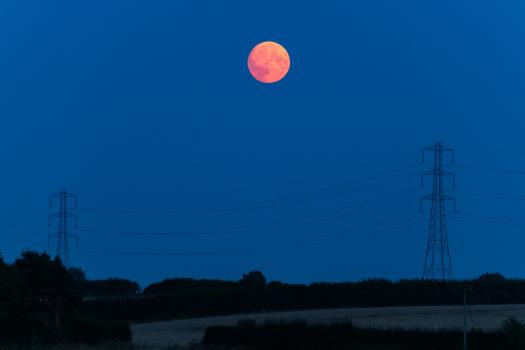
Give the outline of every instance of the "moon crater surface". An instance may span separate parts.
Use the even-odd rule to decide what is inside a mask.
[[[276,42],[266,41],[255,46],[251,51],[248,58],[248,67],[251,74],[258,81],[265,83],[274,83],[279,81],[287,75],[290,67],[290,58],[285,48]]]

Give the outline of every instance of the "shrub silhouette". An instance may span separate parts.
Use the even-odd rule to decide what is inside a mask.
[[[525,324],[514,317],[508,317],[503,323],[502,329],[508,341],[509,349],[516,350],[525,350]]]

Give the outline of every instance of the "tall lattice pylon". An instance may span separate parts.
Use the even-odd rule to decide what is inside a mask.
[[[455,199],[445,194],[445,188],[444,177],[452,177],[452,187],[455,187],[455,178],[454,174],[444,169],[443,159],[444,153],[450,153],[450,162],[454,163],[454,150],[445,146],[440,142],[436,142],[435,144],[423,150],[423,162],[425,162],[425,155],[429,152],[433,152],[433,169],[425,172],[422,177],[421,183],[424,187],[424,180],[426,176],[432,176],[432,193],[421,198],[421,210],[423,200],[427,200],[431,201],[431,205],[428,232],[428,238],[422,279],[442,280],[453,279],[453,271],[448,240],[446,220],[447,209],[446,202],[453,201],[455,212]]]
[[[51,235],[48,239],[55,238],[56,240],[56,256],[60,258],[65,267],[68,268],[69,266],[70,255],[69,251],[70,247],[69,242],[71,237],[77,239],[77,236],[71,233],[70,230],[75,229],[77,225],[77,216],[69,212],[70,209],[76,208],[77,202],[77,197],[74,195],[69,193],[62,189],[61,191],[51,196],[50,197],[50,207],[53,207],[58,201],[58,208],[60,210],[56,213],[49,216],[49,225],[51,226],[53,222],[59,221],[56,226],[57,230],[55,234]]]

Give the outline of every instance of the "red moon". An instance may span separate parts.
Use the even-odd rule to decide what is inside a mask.
[[[279,81],[285,77],[289,70],[290,66],[290,58],[285,48],[276,42],[266,41],[255,46],[251,51],[248,58],[248,67],[251,74],[258,81],[265,83],[274,83]]]

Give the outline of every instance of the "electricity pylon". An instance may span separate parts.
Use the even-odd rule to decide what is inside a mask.
[[[436,142],[435,144],[423,150],[423,162],[425,162],[425,155],[428,151],[433,153],[433,169],[423,173],[421,180],[421,186],[424,187],[424,180],[426,176],[432,176],[432,193],[421,198],[420,205],[422,211],[422,201],[427,200],[431,201],[431,205],[428,232],[428,236],[423,273],[423,279],[440,280],[453,279],[453,272],[448,240],[446,221],[446,201],[453,201],[454,205],[454,212],[456,209],[456,203],[454,198],[445,194],[445,190],[444,177],[452,177],[452,187],[455,188],[455,175],[443,169],[443,157],[444,153],[449,153],[451,162],[454,163],[454,150],[441,144],[441,142]]]
[[[57,230],[55,234],[49,236],[49,241],[52,237],[56,238],[56,256],[60,258],[65,267],[68,268],[70,256],[69,249],[70,248],[69,243],[70,238],[75,238],[78,242],[78,237],[70,232],[71,229],[75,229],[77,226],[77,216],[69,212],[69,209],[73,209],[76,208],[77,202],[77,197],[74,195],[69,193],[62,189],[61,191],[51,196],[50,197],[50,207],[53,207],[54,202],[58,202],[59,210],[57,213],[50,215],[49,220],[49,226],[51,227],[53,221],[58,220]],[[70,204],[70,200],[72,200],[73,204]],[[71,225],[70,221],[74,223]]]

